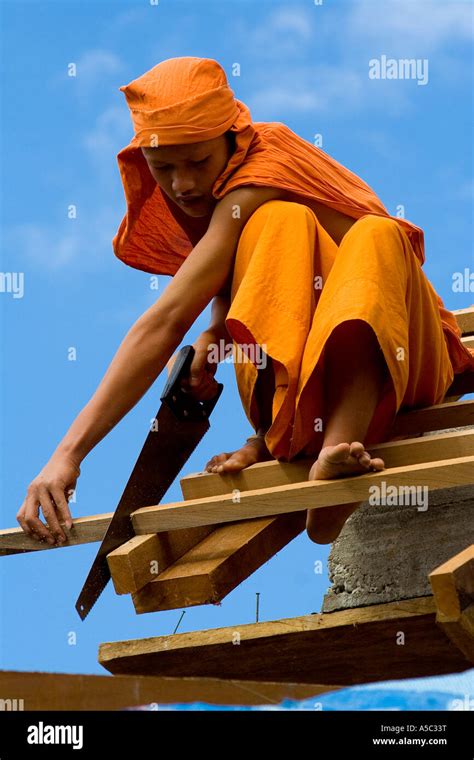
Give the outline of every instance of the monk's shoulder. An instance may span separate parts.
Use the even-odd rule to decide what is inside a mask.
[[[270,200],[282,199],[284,195],[281,189],[272,187],[262,186],[243,185],[229,191],[218,201],[214,209],[209,227],[209,230],[221,231],[222,234],[228,235],[230,225],[237,234],[246,222],[259,206]]]
[[[249,205],[259,204],[268,200],[281,199],[286,200],[289,196],[289,192],[281,188],[268,186],[242,185],[227,193],[218,203],[234,203],[243,202]]]

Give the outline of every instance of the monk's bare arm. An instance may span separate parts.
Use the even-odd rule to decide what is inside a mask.
[[[241,232],[252,213],[261,205],[267,201],[281,198],[283,193],[280,189],[263,187],[245,186],[232,191],[217,203],[207,231],[181,266],[178,273],[168,285],[160,300],[161,307],[174,313],[186,332],[213,297],[229,292],[236,249]]]
[[[190,327],[212,298],[223,289],[229,278],[240,231],[251,213],[263,202],[277,196],[276,190],[264,188],[242,188],[228,194],[216,207],[207,232],[190,253],[161,296],[133,325],[122,342],[94,395],[75,420],[58,448],[81,461],[89,452],[141,398],[158,376]],[[235,205],[240,205],[240,219],[234,218]]]
[[[141,398],[160,373],[188,330],[214,296],[221,299],[214,313],[220,321],[224,316],[226,299],[223,294],[232,272],[235,252],[242,229],[253,212],[264,202],[284,197],[284,193],[276,188],[246,186],[230,192],[216,205],[208,230],[188,256],[159,299],[138,319],[124,339],[94,395],[72,425],[60,447],[82,460],[87,454]],[[320,215],[323,226],[327,225],[329,233],[340,239],[355,220],[321,206]]]
[[[277,191],[266,188],[239,188],[223,198],[216,206],[207,232],[190,253],[161,296],[133,325],[123,340],[95,393],[76,418],[48,462],[28,487],[26,497],[16,517],[24,531],[40,540],[66,540],[59,519],[69,528],[73,523],[65,494],[73,488],[80,473],[80,463],[89,452],[141,398],[158,376],[196,318],[215,295],[223,292],[231,274],[235,251],[240,232],[250,215],[261,203],[279,196]],[[47,522],[47,527],[39,518],[40,505]],[[241,214],[235,214],[237,206]]]

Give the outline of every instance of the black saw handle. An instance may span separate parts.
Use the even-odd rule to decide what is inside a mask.
[[[188,376],[195,353],[195,348],[191,345],[186,345],[181,348],[174,363],[160,399],[161,401],[166,403],[177,418],[183,421],[200,421],[204,418],[209,417],[223,389],[223,383],[218,383],[218,389],[216,394],[213,398],[206,401],[200,401],[194,398],[183,390],[180,384],[182,379]]]

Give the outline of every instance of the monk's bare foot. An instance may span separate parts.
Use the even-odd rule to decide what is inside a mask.
[[[205,468],[205,472],[216,473],[237,472],[255,463],[270,460],[274,458],[269,452],[265,443],[264,436],[260,436],[246,443],[240,449],[233,452],[222,453],[211,458]]]
[[[372,458],[361,443],[356,441],[351,443],[343,443],[322,448],[318,457],[309,473],[308,480],[318,479],[330,479],[353,476],[373,471],[381,471],[386,466],[381,458]],[[356,502],[323,508],[308,510],[306,528],[309,538],[316,543],[323,544],[331,543],[337,538],[349,516],[359,507],[362,502]]]

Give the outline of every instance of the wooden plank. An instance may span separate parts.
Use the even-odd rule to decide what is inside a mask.
[[[120,595],[137,591],[155,578],[161,569],[158,558],[160,543],[157,533],[143,536],[135,536],[107,555],[107,561],[116,593]]]
[[[432,596],[324,614],[314,614],[294,618],[249,624],[235,624],[229,627],[139,639],[104,643],[100,645],[98,658],[103,667],[115,674],[137,674],[232,678],[270,681],[348,685],[383,680],[431,676],[465,671],[469,666],[463,655],[436,624],[436,606]],[[400,632],[404,633],[404,646],[399,646]]]
[[[440,613],[437,617],[437,622],[449,638],[465,656],[467,662],[474,664],[474,603],[465,608],[457,620],[446,619]]]
[[[458,324],[463,334],[461,341],[469,348],[474,348],[474,305],[465,309],[457,310],[452,312],[456,318]],[[455,376],[452,384],[448,390],[445,397],[446,402],[455,401],[465,394],[474,392],[474,372],[465,372]]]
[[[461,309],[452,311],[461,330],[464,335],[474,333],[474,304],[469,307],[464,309]]]
[[[474,455],[462,457],[407,466],[388,468],[379,472],[332,480],[314,480],[270,488],[264,488],[240,493],[239,503],[235,503],[233,494],[223,494],[192,500],[142,508],[131,514],[136,535],[188,527],[222,523],[289,513],[297,511],[367,500],[373,485],[382,489],[392,486],[409,488],[426,486],[430,490],[473,484]]]
[[[102,540],[111,519],[112,512],[84,517],[74,518],[71,530],[63,529],[68,538],[67,543],[60,547],[49,545],[43,542],[39,542],[30,537],[20,527],[0,530],[0,556],[34,551],[55,550],[68,547]]]
[[[455,427],[474,425],[474,400],[465,400],[452,403],[445,403],[428,407],[411,410],[397,415],[389,437],[412,435]]]
[[[262,535],[254,535],[255,520],[239,522],[239,529],[233,523],[221,526],[164,572],[155,577],[149,576],[149,584],[140,586],[134,577],[130,578],[128,589],[133,592],[132,598],[137,614],[218,602],[272,557],[274,553],[288,543],[306,527],[304,514],[297,525],[291,523],[291,515],[267,519],[262,525]],[[420,440],[385,444],[376,452],[392,465],[431,460],[474,452],[474,431],[438,435]],[[299,478],[306,480],[313,459],[286,465],[275,461],[253,466],[239,475],[232,485],[239,490],[249,490],[273,481],[274,486],[287,484],[289,480],[297,483]],[[204,476],[196,475],[182,479],[183,491],[188,499],[194,494],[198,497],[228,492],[227,476]],[[143,566],[149,566],[152,556],[143,562]],[[259,547],[256,553],[253,547],[257,541]],[[274,472],[273,479],[264,473]],[[146,577],[142,571],[140,582]]]
[[[256,534],[253,520],[249,526],[224,525],[219,528],[218,536],[204,539],[161,575],[161,564],[157,575],[157,541],[156,534],[133,539],[109,555],[109,565],[117,593],[134,593],[133,600],[137,614],[194,605],[214,603],[221,599],[303,530],[306,523],[301,519],[296,526],[293,519],[274,518],[274,526],[268,521],[261,526],[265,536]],[[474,453],[474,431],[438,435],[421,440],[382,444],[376,451],[392,466],[410,462],[427,461]],[[193,491],[198,497],[203,495],[200,485],[216,483],[218,492],[228,492],[227,476],[201,476],[188,477],[186,486],[182,479],[183,491],[188,498]],[[247,469],[241,477],[243,483],[234,483],[238,490],[257,488],[272,480],[257,467]],[[307,478],[313,459],[308,459],[296,465],[290,463],[289,469],[292,482]],[[286,484],[289,477],[281,471],[286,468],[274,460],[266,464],[265,473],[272,469],[279,477],[273,485]],[[237,563],[240,573],[235,569],[234,553],[239,554]],[[208,489],[204,495],[214,495],[216,490]],[[257,541],[260,549],[255,554],[254,545]],[[255,565],[257,556],[260,564]]]
[[[107,513],[100,515],[94,515],[73,519],[73,527],[69,531],[63,526],[69,541],[61,546],[51,546],[44,542],[39,542],[25,534],[22,528],[13,528],[0,530],[0,556],[35,551],[54,550],[91,542],[102,541],[113,513]],[[187,536],[185,530],[173,531],[173,535],[160,535],[162,541],[158,557],[161,563],[159,567],[166,567],[174,562],[194,545],[198,537],[202,538],[210,533],[211,529],[203,525],[199,532]]]
[[[218,528],[174,564],[137,592],[132,594],[132,600],[137,614],[220,602],[229,593],[305,529],[306,516],[302,512],[276,518],[262,518],[224,525]]]
[[[306,481],[315,457],[306,457],[290,462],[281,462],[274,460],[255,464],[237,473],[214,474],[206,473],[192,473],[180,479],[181,487],[185,499],[189,500],[233,492],[238,493],[268,487],[277,487]],[[474,429],[451,432],[411,439],[384,442],[369,447],[372,457],[383,457],[387,469],[395,467],[452,458],[474,454]],[[474,412],[474,402],[465,402],[470,405],[469,410],[471,416]]]
[[[474,392],[474,372],[465,372],[461,374],[455,375],[454,379],[446,394],[445,401],[453,401],[465,394]],[[463,335],[461,341],[467,349],[474,349],[474,335]],[[469,322],[466,318],[466,322],[471,330],[472,326],[472,318],[469,314]]]
[[[228,473],[224,475],[205,473],[190,475],[180,481],[185,494],[190,488],[195,492],[200,488],[204,488],[203,495],[216,495],[220,493],[230,493],[234,488],[239,492],[259,488],[265,483],[270,487],[305,481],[313,460],[306,458],[287,463],[275,460],[256,464],[236,474]],[[405,463],[428,461],[448,450],[458,452],[470,450],[473,431],[462,431],[423,438],[388,442],[369,447],[374,456],[382,455],[388,467]],[[72,530],[68,531],[69,541],[61,547],[52,547],[47,544],[38,542],[26,535],[20,527],[0,530],[0,555],[20,553],[30,551],[56,550],[70,546],[102,540],[113,513],[74,518]],[[175,538],[168,537],[167,567],[176,561],[175,544],[181,552],[182,541],[186,552],[193,544],[189,544],[183,534]],[[197,479],[189,486],[190,479]],[[159,510],[168,505],[159,505]]]
[[[304,699],[342,688],[340,685],[300,684],[214,678],[181,678],[150,676],[119,676],[34,672],[0,671],[0,710],[20,709],[30,711],[62,711],[66,710],[85,711],[121,710],[126,708],[149,704],[168,704],[202,702],[218,705],[267,705],[278,704],[284,699]]]
[[[436,621],[450,639],[460,650],[470,663],[474,663],[474,545],[473,544],[431,572],[429,576],[437,609]]]
[[[447,618],[457,619],[465,608],[474,602],[474,543],[435,569],[429,574],[429,578],[438,610]]]
[[[134,537],[107,556],[113,582],[117,593],[127,593],[146,584],[160,572],[171,565],[198,542],[198,538],[202,539],[213,530],[208,526],[202,526],[191,531],[178,529],[164,534]]]

